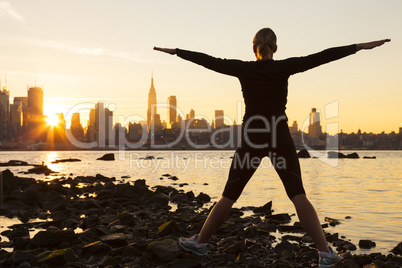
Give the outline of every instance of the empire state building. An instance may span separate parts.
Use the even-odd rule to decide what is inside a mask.
[[[157,105],[156,92],[154,87],[153,78],[153,74],[151,80],[151,85],[150,90],[148,96],[148,100],[147,119],[147,124],[149,129],[151,125],[151,123],[154,119],[154,116],[157,115]]]

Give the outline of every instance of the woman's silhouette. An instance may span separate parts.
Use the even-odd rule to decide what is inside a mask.
[[[299,162],[294,144],[289,131],[285,112],[287,99],[288,85],[288,80],[291,75],[309,70],[318,66],[353,54],[362,49],[371,49],[390,41],[389,39],[332,48],[304,57],[296,57],[283,60],[274,60],[273,56],[277,49],[277,41],[275,33],[269,28],[264,28],[256,33],[253,42],[253,49],[257,61],[230,60],[217,58],[201,53],[178,49],[154,47],[155,50],[175,55],[220,73],[237,77],[241,84],[245,105],[245,114],[243,118],[241,143],[233,158],[227,182],[221,198],[211,211],[199,234],[189,238],[180,238],[179,243],[182,248],[201,256],[207,253],[207,243],[210,238],[223,223],[227,217],[231,208],[258,167],[262,158],[266,156],[270,157],[272,162],[282,163],[274,166],[284,185],[287,194],[293,203],[300,221],[304,229],[314,242],[320,253],[320,267],[330,267],[341,258],[328,246],[321,226],[315,210],[307,198],[303,187]]]

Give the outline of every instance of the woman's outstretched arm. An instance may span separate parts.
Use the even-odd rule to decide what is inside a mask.
[[[217,58],[208,55],[203,53],[185,50],[179,49],[154,47],[153,49],[157,51],[164,52],[172,55],[176,55],[183,59],[187,60],[200,65],[211,70],[224,74],[239,77],[242,73],[244,69],[244,62],[239,60],[233,60]]]
[[[304,57],[300,57],[290,58],[285,60],[279,61],[282,71],[287,74],[290,75],[305,71],[319,66],[345,57],[353,54],[360,50],[365,49],[372,49],[379,46],[383,45],[385,43],[390,41],[390,39],[385,39],[381,40],[356,44],[347,46],[335,47],[324,50],[318,53],[312,54]]]

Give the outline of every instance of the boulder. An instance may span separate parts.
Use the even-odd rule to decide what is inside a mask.
[[[347,258],[341,260],[335,264],[334,265],[333,267],[336,268],[359,268],[360,266],[355,262],[351,259],[347,259]]]
[[[47,252],[42,253],[38,261],[41,264],[46,264],[50,266],[63,266],[69,263],[73,263],[73,262],[77,261],[77,257],[74,251],[70,248],[65,248],[67,249],[63,249]]]
[[[111,249],[111,247],[104,243],[100,241],[98,241],[85,245],[82,249],[82,253],[85,254],[103,254],[109,252]]]
[[[47,165],[41,165],[39,166],[35,166],[34,168],[28,169],[28,173],[41,174],[49,175],[51,173],[57,173],[57,172],[52,170],[47,167]]]
[[[201,268],[202,266],[200,261],[195,259],[177,259],[169,263],[169,267],[176,268]]]
[[[164,223],[158,227],[158,231],[159,235],[163,236],[174,232],[179,230],[177,229],[179,229],[175,222],[172,220],[169,221]]]
[[[282,214],[267,215],[265,218],[268,220],[273,221],[277,221],[283,223],[290,222],[291,218],[289,214],[285,213],[280,213]]]
[[[309,153],[306,149],[304,149],[300,150],[297,154],[298,158],[311,158],[310,154]]]
[[[350,153],[352,154],[347,154],[346,157],[349,158],[354,159],[358,159],[359,157],[360,156],[356,153]]]
[[[70,230],[47,230],[45,231],[40,231],[33,237],[32,242],[33,245],[39,247],[43,247],[50,248],[57,247],[60,243],[64,242],[68,242],[73,243],[76,241],[76,237],[74,231]]]
[[[179,254],[180,250],[177,244],[177,241],[170,238],[159,241],[155,241],[148,244],[147,249],[151,251],[160,261],[167,262],[174,260]]]
[[[108,153],[106,154],[105,154],[101,157],[97,158],[96,160],[110,161],[114,161],[115,159],[114,153]]]
[[[398,243],[391,251],[393,253],[396,255],[398,255],[396,254],[402,255],[402,241]]]
[[[328,217],[324,217],[324,219],[325,221],[330,223],[331,226],[333,226],[337,225],[341,223],[339,220],[332,218]]]
[[[367,264],[370,264],[372,261],[371,257],[369,255],[363,254],[365,255],[354,255],[352,258],[352,260],[356,263],[361,267],[362,267]]]
[[[112,234],[106,235],[101,237],[100,240],[105,243],[111,246],[112,247],[120,247],[125,246],[127,245],[128,237],[126,234],[120,233],[114,233]]]
[[[266,215],[271,215],[272,207],[272,201],[270,201],[264,205],[253,210],[254,213],[264,213]]]
[[[11,260],[13,263],[14,264],[18,264],[25,261],[30,261],[34,259],[34,256],[30,253],[25,251],[21,251],[17,250],[18,251],[14,251],[11,256]]]
[[[79,159],[73,158],[70,158],[66,159],[55,159],[57,160],[50,162],[53,164],[68,162],[78,162],[82,161]]]
[[[346,155],[340,152],[337,152],[331,151],[326,154],[328,154],[328,158],[346,158]]]
[[[175,194],[172,198],[172,202],[175,203],[188,203],[189,199],[187,194],[183,193],[179,193]]]
[[[360,248],[369,249],[376,246],[376,243],[370,240],[360,240],[359,242],[359,246]]]
[[[111,256],[106,256],[100,261],[99,266],[100,267],[119,267],[119,261],[115,258]]]
[[[209,195],[205,194],[202,192],[195,198],[197,202],[202,203],[207,203],[211,201],[211,199]]]
[[[29,164],[27,162],[19,160],[9,160],[8,162],[4,163],[0,163],[0,166],[28,166]]]

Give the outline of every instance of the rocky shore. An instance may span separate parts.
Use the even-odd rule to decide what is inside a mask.
[[[8,217],[18,217],[21,223],[10,226],[1,234],[10,241],[0,241],[0,267],[191,267],[316,267],[318,263],[318,255],[309,237],[305,235],[299,223],[289,224],[294,215],[284,214],[272,214],[272,202],[260,207],[233,208],[227,221],[213,237],[209,246],[208,257],[198,258],[181,250],[176,241],[181,236],[190,236],[199,231],[211,208],[209,195],[202,193],[196,195],[191,191],[187,192],[168,186],[147,186],[145,180],[138,180],[128,183],[119,183],[114,179],[100,175],[92,176],[81,176],[62,178],[49,182],[15,176],[7,169],[3,172],[4,188],[4,203],[0,210],[0,215]],[[335,233],[326,233],[327,240],[345,258],[334,267],[402,267],[402,242],[389,252],[364,255],[352,254],[357,247],[370,248],[376,245],[373,241],[361,240],[357,246]],[[336,220],[329,218],[324,226],[336,225]],[[165,179],[179,180],[177,177],[166,174]]]

